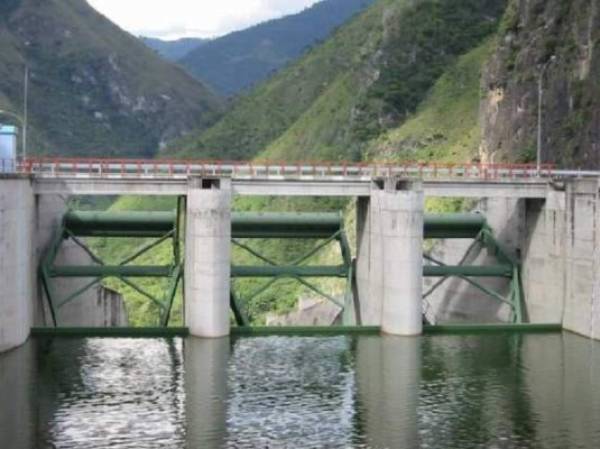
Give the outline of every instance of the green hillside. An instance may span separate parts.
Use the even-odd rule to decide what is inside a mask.
[[[463,54],[478,46],[495,31],[505,6],[505,0],[459,0],[448,2],[425,0],[417,2],[405,0],[380,0],[364,13],[342,28],[329,40],[234,104],[232,108],[214,127],[191,136],[182,143],[184,156],[246,159],[257,156],[272,159],[362,159],[372,140],[404,123],[412,115],[441,75]]]
[[[492,53],[496,39],[492,39],[461,57],[458,61],[447,69],[418,108],[414,115],[410,116],[401,126],[388,130],[370,143],[366,159],[427,162],[434,161],[452,163],[469,162],[477,157],[481,136],[479,121],[479,107],[481,99],[480,79],[483,66]]]
[[[298,13],[265,22],[215,39],[190,51],[179,62],[199,79],[205,81],[223,96],[232,96],[248,90],[271,76],[285,65],[301,56],[306,49],[328,38],[335,28],[342,25],[349,19],[372,4],[376,0],[322,0]]]
[[[22,114],[23,71],[26,64],[30,70],[30,122],[32,131],[31,152],[83,156],[153,156],[167,141],[180,137],[192,129],[201,129],[213,123],[222,108],[221,101],[209,90],[178,67],[165,61],[136,38],[124,32],[90,7],[85,0],[11,0],[0,2],[0,107]]]

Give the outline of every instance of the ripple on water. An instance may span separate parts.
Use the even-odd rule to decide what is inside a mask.
[[[217,339],[69,339],[37,340],[0,357],[0,449],[63,448],[291,448],[391,448],[544,448],[553,449],[574,448],[597,449],[600,445],[600,345],[570,334],[526,335],[501,334],[410,338],[368,336],[352,337],[276,337]]]

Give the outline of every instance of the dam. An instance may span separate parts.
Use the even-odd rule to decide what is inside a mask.
[[[442,441],[450,447],[596,447],[600,440],[599,363],[598,236],[599,184],[595,173],[573,173],[519,166],[470,166],[466,167],[286,165],[265,166],[143,161],[38,161],[0,175],[0,289],[0,397],[0,446],[13,448],[58,447],[259,447],[406,448],[435,447]],[[344,295],[326,298],[341,308],[338,326],[253,328],[244,315],[243,302],[230,287],[232,279],[249,277],[265,279],[292,278],[321,292],[311,279],[334,277],[345,284]],[[235,196],[344,196],[355,200],[354,230],[339,213],[239,212],[232,209]],[[159,305],[161,329],[130,329],[120,295],[99,284],[112,275],[144,290],[136,283],[139,276],[164,277],[170,286],[161,297],[148,293],[148,300]],[[71,211],[65,205],[66,197],[98,195],[170,196],[178,198],[176,211]],[[236,264],[231,247],[254,252],[249,240],[290,238],[320,241],[308,254],[284,264],[257,253],[260,264]],[[142,239],[146,244],[114,265],[105,263],[85,244],[88,237]],[[472,198],[471,213],[427,214],[424,203],[428,197]],[[159,243],[169,246],[171,259],[162,265],[135,265],[136,257]],[[340,258],[325,266],[302,263],[326,242],[335,245]],[[169,327],[175,289],[184,284],[184,328]]]

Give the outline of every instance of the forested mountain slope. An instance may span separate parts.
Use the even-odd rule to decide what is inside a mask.
[[[191,135],[175,146],[184,148],[183,156],[246,159],[258,156],[273,159],[362,159],[373,141],[388,131],[399,126],[412,116],[443,73],[456,62],[458,57],[481,45],[486,38],[494,34],[505,7],[505,0],[458,0],[445,2],[434,0],[379,0],[368,10],[340,29],[327,41],[235,103],[231,110],[212,128]]]
[[[85,0],[3,0],[0,4],[0,106],[22,115],[24,66],[30,67],[29,119],[33,130],[30,151],[41,153],[86,156],[153,156],[167,141],[180,137],[192,129],[202,129],[213,122],[222,109],[221,100],[204,85],[191,77],[182,69],[165,61],[136,38],[124,32],[90,7]]]
[[[254,26],[213,40],[189,52],[180,61],[193,75],[206,82],[222,95],[227,96],[237,94],[252,87],[267,78],[286,64],[296,59],[309,47],[317,44],[328,37],[335,28],[342,25],[351,17],[372,4],[374,0],[323,0],[299,13],[268,21]]]

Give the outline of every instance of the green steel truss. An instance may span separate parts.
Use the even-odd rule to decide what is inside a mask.
[[[264,292],[281,279],[293,279],[315,293],[339,306],[343,311],[343,324],[348,325],[356,325],[358,316],[355,300],[355,278],[351,251],[347,238],[341,213],[297,214],[276,213],[260,214],[244,213],[234,215],[232,221],[232,243],[253,256],[260,264],[243,266],[233,265],[231,269],[232,280],[243,278],[264,278],[268,280],[241,301],[236,295],[233,285],[231,291],[231,306],[238,326],[248,326],[248,320],[243,310],[242,303],[246,303]],[[252,248],[250,241],[264,238],[317,240],[315,246],[304,254],[286,264],[280,264]],[[308,280],[312,278],[334,278],[345,279],[346,283],[343,301],[330,295]],[[310,259],[334,242],[339,245],[342,260],[340,265],[309,265]]]
[[[447,214],[443,215],[429,215],[425,217],[425,238],[472,238],[473,241],[457,266],[449,266],[429,255],[424,255],[424,259],[428,262],[424,267],[423,273],[424,277],[441,277],[438,281],[423,294],[424,302],[430,296],[449,279],[453,277],[464,280],[484,294],[510,307],[511,311],[511,322],[518,324],[523,323],[523,310],[524,298],[522,286],[520,263],[508,253],[495,238],[483,215],[479,214]],[[495,257],[497,265],[477,266],[466,265],[470,257],[477,248],[487,249],[489,255]],[[485,286],[478,278],[503,278],[509,281],[509,294],[505,295]]]
[[[54,326],[58,325],[57,312],[60,308],[74,300],[106,278],[116,278],[155,304],[160,310],[160,325],[168,326],[172,308],[178,287],[183,278],[183,266],[180,242],[180,221],[183,199],[179,198],[176,212],[93,212],[71,211],[65,215],[53,240],[39,266],[39,275],[47,300]],[[144,239],[144,243],[131,254],[114,265],[108,265],[89,248],[81,238],[94,237]],[[70,239],[86,253],[95,265],[75,265],[69,266],[57,265],[56,260],[63,242]],[[141,256],[151,251],[166,241],[170,241],[172,249],[172,259],[168,265],[159,266],[135,265],[135,261]],[[91,281],[64,298],[57,295],[52,281],[58,278],[85,278]],[[162,299],[153,295],[130,278],[168,278],[168,286]]]

